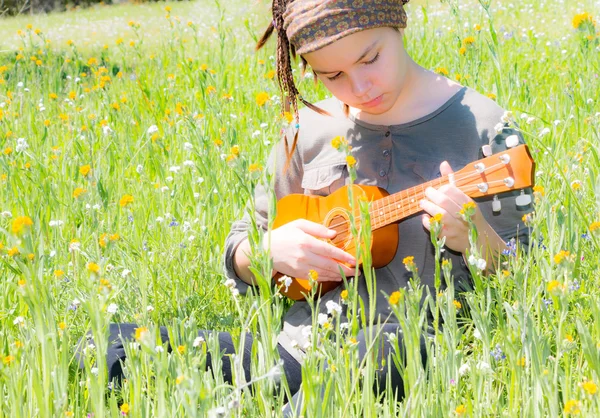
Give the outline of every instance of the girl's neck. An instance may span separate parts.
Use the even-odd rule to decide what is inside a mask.
[[[350,107],[350,113],[357,119],[371,124],[387,126],[407,123],[427,115],[435,111],[462,88],[460,84],[438,75],[422,67],[409,58],[407,64],[406,72],[402,82],[403,86],[393,106],[383,114],[372,114]]]

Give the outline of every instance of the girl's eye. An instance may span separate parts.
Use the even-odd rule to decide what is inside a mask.
[[[375,63],[378,60],[380,55],[379,52],[374,56],[374,57],[372,60],[364,62],[367,65]],[[342,72],[338,73],[332,77],[328,77],[327,76],[328,80],[333,81],[337,79],[341,76]]]
[[[364,62],[366,63],[364,64],[372,64],[376,62],[378,60],[379,56],[379,51],[372,60]]]

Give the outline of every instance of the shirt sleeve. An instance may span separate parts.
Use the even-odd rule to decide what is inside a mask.
[[[268,176],[264,175],[256,187],[254,193],[254,213],[251,213],[252,209],[251,201],[247,203],[242,219],[233,222],[229,233],[225,240],[224,251],[224,274],[226,278],[235,280],[237,287],[241,294],[246,294],[247,290],[251,286],[238,277],[235,271],[233,263],[234,254],[239,246],[248,236],[248,232],[252,226],[252,217],[254,217],[257,227],[263,231],[267,231],[270,195],[265,183]],[[287,141],[283,138],[275,144],[270,153],[266,167],[266,172],[274,175],[274,187],[273,191],[278,200],[291,193],[304,193],[300,183],[303,175],[303,166],[301,160],[299,139],[297,148],[293,153],[286,168],[287,150],[291,151],[294,135],[293,129],[289,128],[285,133]]]
[[[516,242],[522,249],[528,250],[530,230],[525,224],[523,220],[523,216],[533,211],[533,199],[531,187],[521,190],[502,193],[497,195],[500,207],[500,211],[493,211],[493,197],[488,197],[477,199],[478,205],[484,216],[490,225],[498,234],[502,239],[508,243],[514,238]],[[506,125],[502,132],[492,137],[489,144],[491,146],[493,154],[500,153],[507,149],[506,140],[509,136],[516,135],[519,140],[519,144],[524,144],[525,142],[520,132],[516,129],[511,128]],[[518,206],[516,200],[522,193],[529,196],[530,204],[524,207]]]

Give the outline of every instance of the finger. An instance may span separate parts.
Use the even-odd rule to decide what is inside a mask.
[[[328,238],[330,239],[336,236],[336,231],[332,230],[321,224],[304,219],[300,219],[293,221],[294,225],[300,229],[304,232],[315,237],[320,238]]]
[[[472,201],[474,201],[461,190],[455,186],[449,186],[445,189],[444,193],[458,205],[462,209],[463,205]]]
[[[425,229],[429,231],[430,231],[430,221],[431,217],[429,215],[425,214],[422,217],[422,223]]]
[[[454,172],[453,171],[450,165],[447,161],[443,161],[440,165],[440,173],[443,177]]]
[[[440,190],[439,190],[430,187],[425,190],[425,194],[427,198],[430,202],[434,204],[448,213],[456,213],[461,210],[461,205],[458,204],[450,198],[447,194]],[[426,207],[431,207],[429,204],[424,208],[422,204],[421,207],[427,211],[430,215],[434,215],[438,213],[437,211],[433,213],[428,211]],[[425,200],[421,202],[428,202]]]
[[[315,238],[315,239],[309,249],[313,254],[324,257],[336,260],[345,263],[352,265],[356,265],[356,259],[352,255],[337,247],[333,245]]]

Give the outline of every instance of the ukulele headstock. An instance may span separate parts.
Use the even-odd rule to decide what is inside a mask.
[[[452,183],[470,197],[489,196],[504,192],[522,189],[534,185],[534,175],[535,163],[526,145],[522,144],[474,162],[469,164],[460,170],[448,176],[451,184]]]

